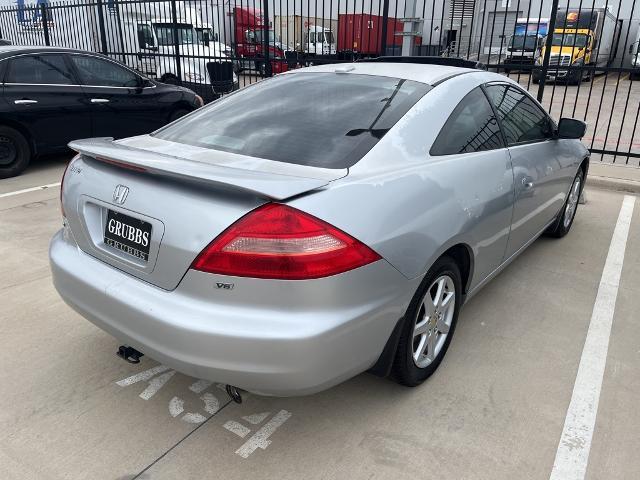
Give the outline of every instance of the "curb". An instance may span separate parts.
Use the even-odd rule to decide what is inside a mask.
[[[640,181],[629,180],[611,177],[588,175],[586,185],[590,187],[609,190],[638,194],[640,194]]]

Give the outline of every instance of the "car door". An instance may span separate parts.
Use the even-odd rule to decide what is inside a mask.
[[[91,127],[93,136],[108,136],[119,138],[149,133],[167,123],[172,105],[163,95],[156,86],[133,71],[109,59],[86,54],[70,54],[70,60],[83,87],[91,114]]]
[[[556,124],[539,105],[526,92],[515,86],[498,83],[485,86],[487,93],[492,102],[504,133],[511,157],[514,174],[515,194],[513,216],[507,251],[507,258],[516,252],[539,234],[554,218],[564,204],[565,163],[561,146],[555,137]]]
[[[9,104],[12,120],[18,123],[29,132],[35,142],[38,154],[63,148],[72,140],[91,136],[90,121],[90,113],[85,101],[83,91],[66,61],[63,53],[44,53],[19,55],[8,59],[4,80],[4,99]]]
[[[461,100],[449,117],[439,133],[430,150],[431,157],[452,156],[445,164],[448,171],[455,172],[456,182],[460,188],[456,193],[445,193],[460,204],[460,209],[466,214],[461,218],[451,219],[452,223],[463,221],[467,224],[464,228],[472,241],[474,252],[474,274],[470,288],[474,288],[500,266],[503,260],[507,246],[513,206],[513,172],[509,154],[498,122],[487,98],[481,87],[476,87]]]

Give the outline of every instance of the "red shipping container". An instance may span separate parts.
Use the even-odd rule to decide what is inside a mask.
[[[355,51],[364,54],[379,54],[381,48],[383,17],[369,14],[339,14],[338,19],[337,51]],[[402,36],[396,36],[394,32],[402,32],[404,25],[394,18],[387,18],[387,26],[386,45],[391,46],[395,45],[398,46],[402,45]]]

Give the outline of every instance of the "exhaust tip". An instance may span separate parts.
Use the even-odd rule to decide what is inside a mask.
[[[144,356],[144,354],[138,351],[132,347],[124,345],[120,345],[116,354],[116,355],[129,363],[136,364],[140,363],[140,357]]]
[[[242,403],[242,398],[238,388],[234,386],[230,385],[226,385],[225,388],[226,391],[229,396],[235,403],[240,404]]]

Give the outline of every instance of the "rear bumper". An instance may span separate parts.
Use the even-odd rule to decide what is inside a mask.
[[[50,247],[50,259],[55,287],[68,304],[95,325],[165,365],[192,376],[233,385],[260,394],[284,396],[309,394],[326,389],[370,368],[377,360],[398,319],[402,316],[411,296],[413,285],[384,260],[326,279],[297,282],[270,281],[217,276],[189,270],[175,291],[163,290],[120,271],[82,252],[67,231],[62,230],[53,237]],[[235,282],[234,290],[216,290],[216,284],[222,280]],[[244,296],[252,303],[239,301]]]

